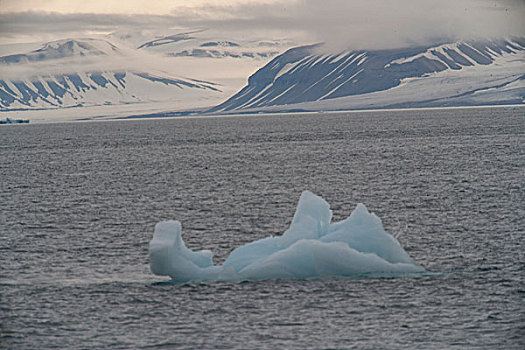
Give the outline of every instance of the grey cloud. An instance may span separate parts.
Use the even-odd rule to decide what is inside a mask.
[[[0,15],[0,35],[38,34],[47,33],[56,34],[88,32],[107,32],[123,28],[130,29],[166,28],[177,26],[208,28],[243,37],[285,36],[292,35],[301,38],[303,42],[326,42],[328,47],[336,49],[351,48],[389,48],[447,40],[505,36],[512,35],[525,35],[525,1],[453,0],[438,1],[432,0],[353,0],[302,0],[291,2],[283,1],[274,3],[249,3],[233,5],[218,5],[214,2],[201,7],[178,7],[168,15],[161,16],[141,15],[117,15],[36,13],[32,12]]]
[[[30,12],[5,13],[0,14],[0,36],[34,35],[36,38],[40,35],[52,34],[66,36],[70,33],[103,32],[109,32],[123,27],[128,28],[147,29],[151,28],[168,27],[174,25],[177,18],[169,15],[164,16],[146,15],[99,14],[87,13],[66,14],[39,12]]]
[[[447,40],[494,37],[513,35],[525,35],[525,2],[520,0],[493,1],[485,0],[395,0],[325,0],[301,0],[290,4],[285,2],[273,4],[248,4],[224,7],[218,6],[207,6],[200,9],[189,9],[185,15],[173,13],[183,22],[193,25],[219,26],[225,29],[261,31],[273,29],[302,31],[311,41],[322,41],[335,48],[389,48]]]

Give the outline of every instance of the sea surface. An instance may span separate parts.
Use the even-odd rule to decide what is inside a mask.
[[[510,111],[490,108],[212,118],[171,119],[4,126],[0,128],[0,347],[16,349],[173,349],[525,349],[525,195],[525,110]],[[149,272],[148,247],[156,222],[173,218],[182,221],[184,240],[191,249],[212,249],[216,263],[222,263],[232,249],[265,236],[282,234],[290,223],[301,191],[309,190],[325,198],[332,206],[335,220],[345,219],[360,201],[381,218],[387,231],[396,236],[414,260],[431,272],[416,277],[258,281],[174,284]]]

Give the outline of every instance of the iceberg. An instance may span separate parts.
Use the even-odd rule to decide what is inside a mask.
[[[359,204],[348,218],[339,222],[331,223],[332,215],[329,204],[322,198],[309,191],[303,191],[291,224],[282,236],[272,236],[249,243],[233,250],[222,265],[213,265],[213,253],[209,250],[193,251],[187,248],[182,238],[182,231],[180,222],[173,220],[156,223],[154,234],[149,246],[149,259],[152,272],[157,275],[170,277],[174,282],[203,281],[233,281],[279,279],[299,279],[333,277],[357,277],[365,275],[382,276],[392,276],[426,272],[423,268],[412,259],[393,236],[385,232],[380,218],[369,212],[363,204]]]

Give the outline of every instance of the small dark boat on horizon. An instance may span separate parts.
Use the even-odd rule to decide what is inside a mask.
[[[0,124],[27,124],[31,121],[27,120],[17,119],[12,119],[8,117],[4,118],[6,119],[0,120]]]

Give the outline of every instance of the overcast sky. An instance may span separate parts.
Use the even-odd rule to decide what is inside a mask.
[[[179,0],[0,0],[0,40],[5,43],[49,40],[121,30],[158,29],[167,30],[184,27],[215,29],[233,36],[242,35],[265,36],[290,35],[306,42],[323,41],[336,48],[387,48],[447,40],[492,37],[515,35],[525,36],[525,0],[503,0],[499,1],[479,0],[315,0],[231,0],[227,1]]]

